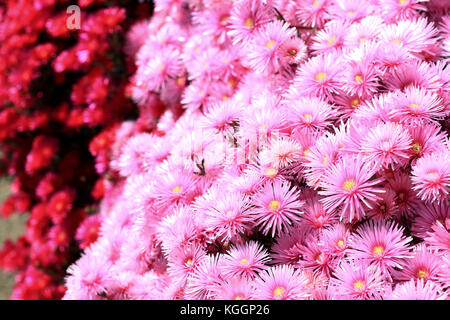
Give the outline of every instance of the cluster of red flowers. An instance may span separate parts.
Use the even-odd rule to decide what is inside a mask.
[[[124,119],[135,117],[135,107],[126,94],[129,74],[133,72],[133,61],[127,61],[122,51],[124,40],[123,34],[134,21],[147,17],[151,11],[151,4],[134,0],[123,1],[79,0],[76,4],[81,8],[80,29],[70,29],[67,23],[70,14],[66,11],[72,0],[9,0],[0,5],[0,175],[12,177],[11,194],[1,206],[1,217],[7,217],[15,213],[29,213],[25,234],[15,242],[8,240],[0,251],[0,268],[18,273],[11,299],[57,299],[63,297],[65,290],[63,283],[66,268],[79,257],[81,250],[97,239],[99,222],[95,214],[98,202],[103,196],[105,179],[100,176],[108,167],[108,151],[118,124]]]

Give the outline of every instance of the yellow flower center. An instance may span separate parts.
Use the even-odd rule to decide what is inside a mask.
[[[186,265],[190,266],[192,264],[192,260],[190,259],[189,258],[186,262]]]
[[[247,18],[245,22],[245,26],[249,27],[253,27],[254,26],[254,22],[253,19],[249,18]]]
[[[353,179],[349,179],[345,181],[343,185],[343,189],[348,192],[349,191],[352,189],[355,184]]]
[[[315,78],[317,81],[321,81],[326,80],[327,75],[325,74],[327,73],[321,72],[317,74],[316,74]]]
[[[310,121],[312,118],[313,117],[309,114],[305,114],[304,116],[305,120]]]
[[[283,287],[279,287],[275,288],[274,292],[274,296],[276,297],[280,297],[284,295],[285,293],[285,288]]]
[[[241,296],[237,295],[234,300],[242,300],[243,298]]]
[[[384,252],[384,248],[381,246],[376,246],[373,250],[373,254],[375,255],[379,255],[383,253]]]
[[[172,191],[176,193],[179,193],[181,191],[182,187],[181,186],[177,186],[173,188]]]
[[[166,64],[162,63],[158,65],[158,71],[160,71],[164,69],[165,65]]]
[[[437,174],[435,172],[431,172],[427,174],[431,177],[432,177]]]
[[[297,54],[297,50],[296,49],[292,49],[287,52],[292,56],[295,56]]]
[[[416,153],[420,153],[422,149],[422,146],[418,143],[414,143],[412,146],[413,151]]]
[[[248,260],[244,258],[239,261],[243,264],[247,264],[248,262]]]
[[[177,80],[177,84],[180,86],[184,84],[184,79],[182,77],[178,77]]]
[[[425,270],[419,269],[417,273],[417,278],[422,279],[427,277],[428,275],[428,274]]]
[[[276,42],[274,40],[270,40],[266,45],[267,48],[270,49],[271,49],[271,48]]]
[[[394,43],[403,44],[403,41],[399,39],[393,39],[393,41]]]
[[[331,37],[328,41],[329,46],[330,45],[334,44],[336,40],[336,36]]]
[[[271,211],[276,211],[278,210],[280,205],[279,201],[273,200],[269,202],[269,206],[268,206]]]
[[[346,15],[350,17],[356,14],[355,13],[355,12],[351,10],[347,12]]]
[[[231,212],[233,211],[229,210],[226,212],[227,216],[229,216],[233,213]]]
[[[269,168],[265,170],[265,175],[269,177],[275,177],[277,175],[278,171],[276,168]]]
[[[359,83],[360,81],[361,83],[362,79],[361,75],[356,75],[355,77],[355,81]]]
[[[310,150],[309,149],[305,149],[307,150],[304,150],[303,154],[305,155],[303,156],[308,156],[310,154]]]
[[[362,281],[358,280],[359,281],[354,282],[354,284],[353,284],[356,289],[361,290],[363,288],[363,284]]]
[[[342,247],[344,245],[344,241],[342,239],[340,240],[339,240],[337,244],[339,244],[337,245]]]
[[[384,204],[380,206],[379,208],[383,213],[384,211],[385,213],[386,207]]]
[[[317,0],[313,2],[313,6],[315,7],[318,6],[319,2],[318,0]]]
[[[358,98],[356,98],[352,100],[351,103],[352,106],[356,106],[359,105],[360,101]]]
[[[408,0],[399,0],[399,4],[405,4],[407,1]]]
[[[363,37],[362,36],[359,40],[360,42],[364,42],[366,39]]]
[[[411,105],[410,103],[411,108],[416,109],[416,110],[419,109],[419,105],[417,104],[412,103]]]
[[[323,164],[328,164],[328,157],[325,156],[323,159]]]

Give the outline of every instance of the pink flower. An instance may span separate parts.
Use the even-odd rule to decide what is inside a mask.
[[[300,2],[299,7],[296,13],[297,18],[299,19],[301,23],[314,27],[321,28],[324,22],[325,18],[325,14],[328,7],[330,3],[330,0],[309,0]]]
[[[329,97],[341,87],[341,80],[339,75],[342,67],[342,59],[340,55],[328,53],[328,54],[319,55],[310,59],[300,66],[292,86],[290,86],[287,98],[292,100],[294,97],[305,96],[316,96]]]
[[[445,254],[445,253],[449,252],[450,248],[450,219],[448,218],[442,223],[439,221],[435,222],[432,226],[430,231],[425,239],[425,243],[433,250],[440,251]]]
[[[330,279],[329,292],[331,298],[338,299],[343,299],[347,300],[352,299],[363,300],[380,299],[383,297],[387,287],[379,267],[362,263],[353,262],[349,260],[345,260],[335,270],[334,277]]]
[[[326,196],[321,200],[324,204],[325,209],[334,210],[341,206],[341,218],[348,222],[352,222],[360,219],[365,216],[365,208],[372,208],[370,203],[381,198],[377,195],[386,191],[375,186],[384,180],[381,178],[371,179],[377,170],[375,165],[369,162],[363,162],[360,157],[354,158],[350,158],[344,157],[337,164],[333,164],[326,173],[321,186],[322,190],[318,194]]]
[[[323,29],[319,30],[312,39],[313,43],[312,42],[311,49],[317,54],[321,54],[337,50],[341,50],[344,44],[344,39],[347,32],[349,28],[349,24],[347,23],[335,20],[326,23]]]
[[[408,282],[397,284],[391,295],[388,298],[392,300],[447,300],[447,295],[439,285],[433,282],[429,281],[425,281],[422,279],[417,280],[419,281],[411,280]]]
[[[407,130],[401,125],[389,122],[390,123],[381,123],[371,129],[361,143],[361,151],[363,154],[366,161],[376,163],[382,167],[393,167],[396,165],[404,166],[409,159],[409,151],[411,144],[411,138]]]
[[[419,244],[414,251],[414,256],[410,259],[408,259],[408,263],[404,266],[402,270],[398,271],[393,271],[394,279],[402,281],[407,281],[411,279],[419,280],[422,279],[425,281],[434,281],[439,279],[439,274],[442,263],[441,259],[430,251],[425,245]]]
[[[215,297],[215,293],[216,289],[222,280],[221,274],[221,270],[220,255],[209,255],[202,257],[197,268],[194,269],[189,275],[187,279],[185,291],[185,299],[196,299],[200,300],[211,299]]]
[[[308,294],[305,288],[308,282],[308,280],[302,271],[295,269],[288,265],[279,265],[269,269],[261,274],[260,278],[256,279],[254,284],[255,290],[255,298],[259,300],[303,300],[308,298]]]
[[[279,51],[281,45],[295,35],[295,29],[289,27],[289,25],[278,20],[276,20],[265,25],[263,29],[261,29],[255,37],[254,42],[252,47],[246,49],[247,53],[249,66],[259,73],[271,73],[279,71],[281,67]]]
[[[266,183],[262,190],[256,196],[253,201],[255,208],[253,211],[253,215],[257,226],[259,226],[264,234],[270,234],[273,236],[277,233],[287,229],[292,223],[299,220],[302,213],[302,207],[304,203],[298,199],[299,193],[296,188],[289,185],[289,183],[282,183],[278,180],[273,183]]]
[[[446,219],[450,219],[450,205],[448,201],[444,201],[439,204],[436,202],[431,203],[421,202],[419,206],[416,211],[416,216],[413,223],[412,227],[412,231],[416,237],[424,238],[432,231],[432,227],[437,221],[441,222],[444,226]]]
[[[247,1],[241,0],[234,3],[229,20],[229,29],[228,34],[233,40],[233,44],[239,43],[243,45],[248,45],[247,41],[251,41],[255,37],[256,33],[264,27],[274,16],[274,12],[270,10],[270,6],[264,3],[260,0],[253,0]]]
[[[416,18],[419,16],[419,12],[427,10],[425,6],[420,3],[429,1],[427,0],[400,0],[402,1],[394,0],[381,0],[380,4],[383,16],[389,21],[402,20]]]
[[[403,236],[403,228],[393,222],[387,222],[382,220],[376,221],[371,220],[358,228],[355,234],[353,234],[350,240],[350,244],[351,248],[348,253],[349,257],[356,259],[361,259],[365,262],[379,266],[382,272],[390,271],[395,267],[401,268],[405,263],[404,259],[410,257],[408,244],[413,238]]]
[[[439,201],[448,199],[448,195],[450,191],[450,160],[449,153],[444,151],[444,152],[429,154],[431,155],[426,155],[418,160],[412,170],[412,175],[411,179],[414,185],[413,188],[421,199],[427,201]]]
[[[250,278],[254,278],[259,273],[268,269],[267,263],[270,259],[266,250],[258,243],[253,241],[242,244],[238,244],[230,249],[223,257],[221,264],[224,274],[228,278],[234,278],[237,276]]]
[[[216,290],[216,298],[219,300],[250,300],[254,299],[255,291],[254,287],[252,286],[250,281],[246,278],[240,277],[234,277],[227,280],[221,283],[221,284]]]

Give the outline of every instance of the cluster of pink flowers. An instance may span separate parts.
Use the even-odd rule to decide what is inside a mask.
[[[100,214],[100,237],[86,249],[81,258],[68,268],[66,299],[448,299],[450,287],[450,142],[449,138],[450,92],[449,52],[450,28],[450,3],[445,0],[238,0],[209,0],[181,1],[157,0],[151,21],[134,25],[128,35],[127,53],[136,59],[137,68],[129,91],[147,120],[153,118],[154,129],[145,131],[136,129],[140,122],[127,121],[115,134],[110,166],[121,177],[108,185]]]

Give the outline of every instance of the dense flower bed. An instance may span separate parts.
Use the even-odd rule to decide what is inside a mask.
[[[135,118],[135,106],[127,96],[128,75],[134,72],[133,60],[126,61],[123,51],[124,34],[132,22],[150,15],[152,5],[133,1],[81,0],[75,3],[81,8],[80,29],[70,29],[67,23],[70,14],[66,10],[73,1],[39,0],[8,0],[0,3],[0,174],[12,176],[11,195],[0,207],[3,218],[15,213],[29,213],[25,234],[16,241],[7,241],[0,252],[0,268],[17,273],[12,299],[60,299],[65,293],[64,278],[67,267],[80,256],[80,249],[84,249],[97,239],[100,221],[96,214],[98,201],[103,197],[107,177],[103,176],[109,165],[109,147],[112,140],[107,138],[114,134],[120,122],[128,118]]]
[[[155,14],[149,22],[136,23],[128,34],[128,53],[135,56],[137,68],[130,87],[132,97],[139,105],[142,118],[159,120],[152,131],[141,132],[142,122],[124,122],[113,140],[110,173],[120,175],[108,188],[97,216],[101,235],[68,270],[66,299],[446,299],[450,282],[450,150],[448,117],[450,113],[450,73],[447,65],[450,53],[449,1],[397,0],[305,0],[173,1],[155,0]]]

